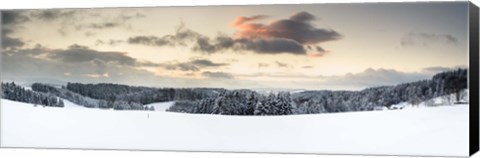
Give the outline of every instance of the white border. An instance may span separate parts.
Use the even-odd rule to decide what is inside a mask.
[[[114,7],[141,7],[164,6],[200,6],[223,5],[240,5],[271,4],[299,4],[322,3],[347,3],[356,2],[354,3],[365,2],[369,3],[374,2],[411,2],[426,1],[424,0],[300,0],[302,1],[294,0],[261,0],[263,1],[255,0],[227,1],[215,0],[176,0],[165,1],[153,0],[134,0],[130,1],[124,0],[111,1],[107,0],[8,0],[10,1],[5,1],[0,5],[0,9],[12,9],[55,8],[71,8]],[[451,0],[432,0],[435,1],[453,1]],[[467,1],[465,0],[454,0],[457,1]]]
[[[300,1],[296,0],[249,0],[233,1],[211,0],[176,0],[165,1],[157,0],[135,0],[131,1],[123,0],[65,0],[3,0],[0,3],[0,9],[24,9],[57,8],[82,8],[115,7],[140,7],[163,6],[195,6],[218,5],[235,5],[258,4],[291,4],[328,3],[348,3],[353,2],[357,3],[362,2],[417,2],[426,0],[304,0]],[[49,149],[6,149],[2,148],[0,151],[1,158],[18,157],[35,157],[64,158],[107,157],[124,158],[131,157],[142,158],[140,157],[153,158],[165,157],[172,158],[258,158],[342,158],[346,157],[355,158],[393,158],[396,156],[357,156],[335,155],[310,155],[288,154],[254,154],[250,153],[246,154],[232,153],[189,152],[176,152],[154,151],[124,151],[102,150],[69,150],[63,149],[59,150]],[[471,0],[478,6],[480,5],[480,0]],[[473,158],[480,158],[480,154],[477,153]],[[434,0],[437,1],[449,1],[447,0]]]

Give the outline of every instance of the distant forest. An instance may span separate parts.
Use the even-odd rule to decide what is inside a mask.
[[[306,91],[295,93],[283,92],[263,94],[247,89],[229,90],[221,88],[158,88],[131,86],[105,83],[97,84],[68,83],[64,86],[58,87],[41,83],[35,83],[31,85],[32,90],[27,90],[13,83],[2,83],[1,97],[6,99],[23,102],[48,106],[64,107],[62,98],[79,105],[91,108],[99,108],[121,110],[154,110],[153,108],[144,105],[157,102],[176,101],[167,111],[174,112],[202,114],[243,115],[276,115],[307,114],[362,111],[370,111],[404,102],[415,104],[437,97],[451,94],[455,94],[458,101],[461,91],[467,88],[468,81],[467,79],[468,69],[458,69],[456,70],[439,73],[433,76],[432,79],[400,84],[392,86],[384,86],[368,88],[360,91],[342,91],[320,90]]]

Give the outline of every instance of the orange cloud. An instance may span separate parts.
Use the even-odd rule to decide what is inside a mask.
[[[238,30],[235,35],[236,38],[257,39],[281,38],[293,40],[301,44],[306,45],[312,45],[324,42],[340,39],[341,35],[335,31],[330,29],[317,28],[310,22],[315,20],[315,16],[307,12],[300,12],[292,15],[288,18],[275,20],[267,24],[257,23],[252,23],[257,20],[265,18],[264,14],[250,17],[246,17],[242,16],[236,18],[232,23],[233,27]]]
[[[258,15],[250,17],[240,16],[236,17],[232,23],[230,24],[235,27],[243,25],[244,23],[256,20],[263,19],[267,18],[267,16],[263,15]]]

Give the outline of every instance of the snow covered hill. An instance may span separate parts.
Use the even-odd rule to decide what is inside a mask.
[[[84,106],[78,105],[74,103],[72,103],[72,102],[65,99],[63,99],[64,104],[64,108],[73,109],[89,109],[85,107]]]
[[[164,112],[173,105],[175,104],[175,101],[172,101],[168,102],[163,102],[148,104],[144,106],[146,106],[150,107],[153,106],[155,110],[156,111],[160,111]]]
[[[468,134],[468,105],[441,106],[428,108],[412,108],[401,110],[302,115],[276,116],[231,116],[142,111],[81,110],[73,108],[41,108],[28,104],[10,101],[1,99],[1,147],[83,148],[102,149],[180,150],[201,151],[231,151],[299,153],[364,154],[451,156],[467,156],[469,139]]]
[[[411,103],[407,102],[403,102],[398,104],[395,104],[390,107],[390,110],[395,110],[407,108],[429,107],[441,106],[459,104],[464,104],[469,102],[469,91],[470,90],[466,89],[460,92],[459,97],[459,101],[457,101],[456,94],[452,94],[433,98],[419,103],[415,105]]]

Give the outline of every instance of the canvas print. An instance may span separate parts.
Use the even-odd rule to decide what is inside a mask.
[[[468,2],[427,2],[423,3],[371,3],[176,7],[62,9],[1,10],[1,147],[100,149],[196,151],[328,154],[417,155],[426,156],[466,156],[469,152],[469,59]]]

